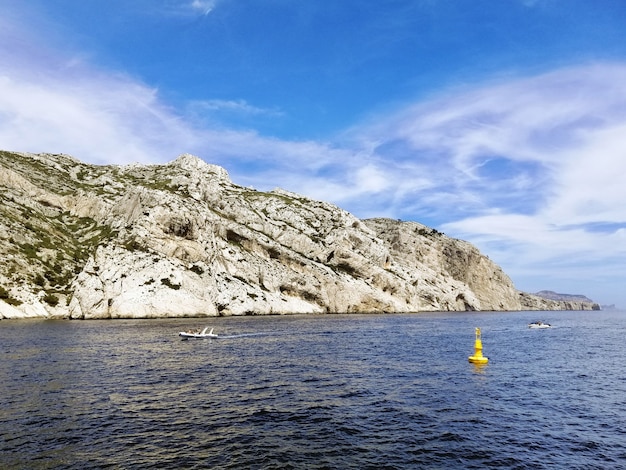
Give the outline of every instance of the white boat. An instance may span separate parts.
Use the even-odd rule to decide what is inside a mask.
[[[529,324],[528,327],[532,329],[542,329],[551,328],[551,325],[542,321],[537,321]]]
[[[202,331],[196,330],[191,330],[184,332],[180,332],[178,335],[184,339],[193,338],[197,338],[201,339],[206,338],[216,338],[219,336],[213,333],[213,327],[207,334],[208,327],[205,327]]]

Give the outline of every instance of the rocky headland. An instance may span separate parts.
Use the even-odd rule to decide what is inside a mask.
[[[535,295],[546,299],[563,302],[572,306],[577,306],[581,304],[592,304],[594,310],[600,310],[601,308],[599,305],[594,303],[591,299],[584,295],[576,294],[571,294],[557,293],[553,291],[547,290],[543,290],[535,293]]]
[[[517,291],[509,278],[501,269],[469,243],[449,237],[419,223],[385,219],[361,220],[336,206],[280,189],[263,192],[233,184],[225,169],[186,154],[165,165],[90,165],[65,155],[19,153],[0,151],[0,318],[59,318],[82,319],[140,318],[307,313],[364,313],[442,311],[586,310],[598,309],[589,299],[556,300]]]

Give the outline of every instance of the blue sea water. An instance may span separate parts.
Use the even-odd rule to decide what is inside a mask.
[[[234,469],[451,469],[492,468],[521,469],[626,469],[626,313],[620,312],[458,313],[247,317],[122,321],[0,321],[0,469],[194,469],[207,468]],[[219,339],[182,341],[177,335],[180,330],[206,326],[214,327]],[[471,365],[466,358],[473,353],[474,327],[481,327],[486,366]],[[530,330],[526,324],[539,318],[554,325],[550,330]]]

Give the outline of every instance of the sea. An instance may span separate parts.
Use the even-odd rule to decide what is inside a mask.
[[[11,469],[615,469],[626,468],[626,312],[614,311],[576,312],[483,312],[358,315],[311,315],[96,321],[0,320],[0,469]],[[483,353],[490,360],[484,367],[468,363],[468,357],[474,353],[475,327],[481,328]],[[177,332],[210,326],[219,338],[182,340]],[[553,325],[551,329],[528,329],[528,323],[540,319]]]

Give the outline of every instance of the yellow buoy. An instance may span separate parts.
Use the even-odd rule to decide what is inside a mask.
[[[475,347],[474,345],[475,350],[474,355],[468,357],[469,363],[480,364],[485,364],[489,361],[487,357],[483,356],[482,351],[482,347],[481,332],[480,328],[475,328]]]

